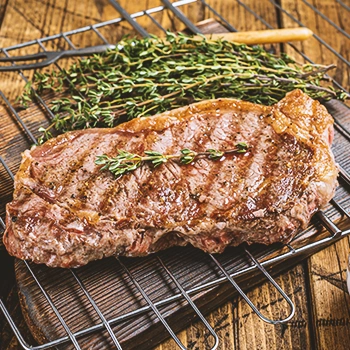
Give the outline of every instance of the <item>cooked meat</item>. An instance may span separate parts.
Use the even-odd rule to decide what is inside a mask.
[[[172,246],[190,244],[210,253],[221,252],[228,246],[244,242],[269,244],[275,242],[288,242],[301,229],[306,228],[312,215],[334,195],[338,171],[330,147],[333,136],[333,120],[324,107],[296,89],[274,106],[270,107],[229,99],[219,99],[200,102],[155,116],[133,120],[112,129],[93,129],[69,132],[23,153],[23,160],[15,179],[14,200],[7,205],[6,231],[3,239],[7,249],[14,256],[55,267],[77,267],[94,260],[116,255],[141,256]],[[185,147],[199,152],[211,148],[221,150],[234,148],[237,142],[245,142],[250,146],[248,152],[240,154],[227,154],[219,160],[198,159],[188,165],[180,165],[175,159],[154,169],[149,163],[118,178],[94,163],[97,155],[107,154],[114,157],[119,149],[140,154],[145,150],[154,150],[166,154],[175,154]]]

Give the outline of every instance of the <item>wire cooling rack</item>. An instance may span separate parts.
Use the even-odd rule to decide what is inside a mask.
[[[27,262],[16,262],[18,269],[24,271],[30,279],[29,285],[41,293],[43,302],[42,309],[54,318],[53,327],[59,325],[61,330],[51,337],[45,334],[46,341],[36,346],[27,343],[6,307],[4,301],[0,300],[0,308],[6,319],[23,348],[37,350],[60,346],[78,349],[89,348],[88,339],[101,332],[108,335],[104,348],[113,348],[122,349],[123,339],[127,336],[116,326],[127,324],[129,332],[136,332],[137,328],[144,324],[157,323],[166,331],[159,339],[170,335],[181,349],[186,349],[174,332],[186,324],[172,325],[168,320],[175,303],[182,301],[180,311],[184,309],[183,302],[204,325],[211,340],[210,347],[215,350],[219,344],[218,336],[197,305],[197,297],[204,293],[224,284],[232,286],[245,300],[256,314],[266,322],[273,324],[286,322],[292,318],[295,308],[291,300],[265,269],[272,266],[279,266],[289,259],[307,255],[340,239],[350,233],[348,220],[350,178],[347,172],[349,155],[346,145],[350,142],[350,133],[348,128],[350,124],[349,108],[340,102],[334,101],[326,104],[335,119],[336,134],[334,148],[335,157],[340,164],[340,184],[335,197],[329,206],[317,213],[314,223],[305,231],[298,235],[290,244],[267,247],[251,247],[241,246],[219,256],[201,253],[189,248],[181,249],[182,258],[179,262],[173,250],[166,254],[162,253],[144,259],[145,264],[139,264],[140,260],[114,259],[112,263],[118,265],[115,281],[120,279],[122,288],[129,288],[133,297],[138,296],[135,305],[124,312],[121,308],[114,312],[107,312],[100,306],[100,300],[93,296],[87,284],[91,282],[91,276],[87,277],[86,269],[66,270],[57,274],[52,282],[52,270],[36,266]],[[18,50],[38,50],[46,51],[56,41],[59,48],[75,48],[79,43],[79,36],[85,34],[94,35],[96,43],[114,44],[121,35],[131,30],[146,38],[150,33],[139,23],[145,20],[150,24],[147,28],[153,27],[163,32],[167,31],[157,19],[157,15],[166,13],[173,16],[174,31],[185,28],[194,33],[201,33],[200,28],[184,15],[182,10],[187,6],[197,6],[196,11],[201,11],[207,17],[213,17],[230,31],[237,30],[223,15],[204,0],[186,0],[174,2],[162,0],[162,6],[131,14],[127,13],[116,0],[109,1],[122,16],[119,18],[13,46],[2,49],[2,53],[8,57]],[[258,271],[275,287],[289,307],[289,311],[279,319],[270,319],[263,315],[247,296],[237,283],[244,276],[255,277]],[[87,302],[88,307],[95,312],[95,321],[93,325],[74,327],[66,314],[62,313],[55,294],[55,289],[59,289],[60,275],[63,281],[69,278]],[[4,94],[0,91],[1,98],[31,144],[36,143],[32,125],[28,124]],[[318,35],[313,35],[323,48],[333,53],[345,66],[349,67],[348,60]],[[348,33],[334,23],[323,13],[306,0],[302,1],[344,36],[349,37]],[[47,102],[34,91],[37,99],[37,109],[43,111],[49,121],[53,116]],[[269,23],[245,3],[237,0],[241,7],[268,28],[273,28]],[[286,15],[299,26],[304,25],[281,6],[279,2],[270,0],[275,9]],[[0,156],[0,161],[8,177],[6,183],[14,178],[7,160]],[[153,275],[155,285],[148,287],[147,280],[155,269],[161,271],[162,278],[156,281]],[[157,287],[157,282],[161,288],[167,284],[172,287],[155,300],[154,291]],[[312,62],[303,51],[288,43],[305,61]],[[194,266],[192,255],[198,256],[201,267]],[[346,11],[350,10],[346,4],[339,0],[338,4]],[[104,271],[104,264],[97,262],[97,271]],[[320,231],[320,227],[324,228],[323,232],[310,239],[311,234]],[[333,84],[339,88],[345,90],[338,81],[333,80]],[[200,271],[197,281],[191,270]],[[26,76],[19,71],[20,78],[27,82]],[[5,222],[0,218],[0,224],[5,230]],[[70,289],[73,284],[66,284],[63,288]],[[57,69],[63,69],[56,62]],[[9,198],[1,196],[6,202]],[[187,273],[192,279],[186,278]]]

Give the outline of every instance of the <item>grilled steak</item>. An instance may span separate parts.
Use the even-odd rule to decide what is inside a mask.
[[[259,243],[288,242],[301,229],[307,226],[313,213],[330,200],[334,193],[338,171],[330,147],[333,136],[333,120],[324,107],[296,89],[274,106],[270,107],[229,99],[220,99],[200,102],[155,116],[133,120],[112,129],[93,129],[69,132],[23,153],[23,160],[15,179],[14,200],[7,205],[7,229],[4,236],[5,247],[14,256],[55,267],[77,267],[94,260],[116,255],[141,256],[175,245],[191,244],[207,252],[222,252],[228,245],[237,245],[242,242]],[[199,152],[211,148],[221,150],[234,148],[237,142],[245,142],[250,146],[248,152],[241,154],[227,154],[217,161],[201,158],[188,165],[181,165],[174,160],[155,168],[147,164],[119,178],[95,164],[96,156],[104,153],[114,157],[119,149],[140,154],[145,150],[154,150],[166,154],[175,154],[185,147]]]

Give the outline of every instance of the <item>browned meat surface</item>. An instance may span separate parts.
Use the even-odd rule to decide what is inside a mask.
[[[101,258],[115,255],[142,256],[170,246],[191,244],[207,252],[222,252],[228,245],[237,245],[242,242],[259,243],[288,242],[301,229],[307,226],[312,215],[333,197],[338,172],[330,147],[333,135],[333,120],[324,107],[296,89],[274,106],[268,107],[230,99],[221,99],[201,102],[151,117],[134,120],[112,129],[92,129],[67,133],[23,153],[23,160],[15,179],[14,200],[7,205],[6,231],[4,242],[10,254],[22,259],[27,259],[50,266],[76,267]],[[232,149],[238,141],[245,141],[250,147],[248,153],[227,155],[218,161],[199,159],[188,165],[180,165],[174,160],[154,169],[148,164],[117,179],[109,172],[102,172],[94,162],[97,155],[106,154],[114,157],[118,148],[141,154],[146,150],[154,150],[171,155],[186,147],[201,152],[209,148]]]

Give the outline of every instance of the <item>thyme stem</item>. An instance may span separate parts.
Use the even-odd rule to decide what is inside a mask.
[[[104,154],[96,157],[95,164],[102,165],[101,170],[107,170],[112,172],[116,177],[135,170],[141,166],[146,162],[150,162],[155,167],[156,167],[167,162],[171,159],[178,159],[181,164],[190,164],[197,158],[202,157],[206,157],[211,160],[217,160],[221,158],[226,154],[239,153],[245,153],[248,149],[247,143],[239,142],[234,149],[221,151],[213,149],[209,149],[203,152],[196,152],[187,148],[183,149],[182,148],[178,154],[163,154],[159,152],[148,150],[144,151],[145,156],[128,152],[124,150],[118,150],[116,157],[110,157]]]

